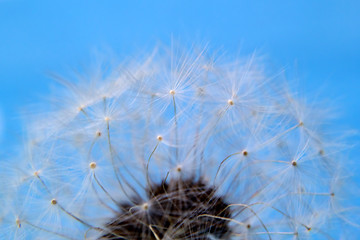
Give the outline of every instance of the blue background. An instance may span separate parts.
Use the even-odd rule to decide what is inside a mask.
[[[300,90],[311,95],[321,89],[322,96],[333,100],[339,108],[340,118],[339,123],[347,128],[359,130],[360,112],[360,1],[335,0],[303,1],[280,0],[264,1],[197,1],[193,0],[173,1],[113,1],[23,0],[0,0],[0,110],[1,114],[0,153],[6,153],[10,144],[21,141],[20,112],[30,104],[40,100],[39,96],[48,95],[52,80],[46,73],[53,72],[62,74],[69,72],[71,67],[76,68],[80,64],[89,62],[89,58],[96,49],[111,49],[121,58],[130,54],[137,54],[144,49],[150,49],[159,42],[169,44],[172,38],[180,42],[209,42],[212,48],[218,48],[230,53],[238,51],[248,54],[255,50],[267,56],[268,62],[275,70],[286,69],[286,74],[289,79],[298,79]],[[360,152],[357,145],[351,153],[351,158],[355,161]],[[358,143],[360,138],[354,137],[354,143]]]
[[[41,96],[49,95],[49,91],[52,80],[46,73],[51,72],[64,74],[84,63],[88,63],[92,53],[98,49],[111,49],[120,59],[130,54],[137,54],[145,49],[149,50],[159,42],[170,44],[173,38],[179,42],[209,42],[213,49],[219,48],[228,53],[239,52],[246,54],[256,51],[266,55],[268,64],[276,70],[285,68],[288,79],[297,79],[299,90],[310,97],[321,89],[320,93],[325,98],[331,99],[337,105],[340,117],[336,123],[348,129],[360,130],[360,1],[336,0],[301,1],[283,0],[261,1],[197,1],[193,0],[171,1],[113,1],[25,0],[0,0],[0,154],[7,154],[10,144],[22,142],[21,111],[32,103],[41,101]],[[357,161],[360,152],[358,144],[352,150],[350,156],[353,162]],[[351,140],[356,144],[360,142],[360,137],[355,137]]]

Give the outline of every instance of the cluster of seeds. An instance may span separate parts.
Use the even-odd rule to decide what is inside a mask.
[[[112,219],[105,227],[110,232],[104,235],[99,239],[151,239],[155,240],[160,239],[190,239],[209,240],[213,238],[220,239],[228,238],[231,232],[228,226],[228,221],[231,217],[230,210],[222,198],[215,196],[215,189],[209,187],[200,180],[195,182],[191,179],[187,180],[179,179],[153,186],[148,189],[148,202],[144,204],[142,199],[133,199],[133,204],[120,204],[121,212]],[[135,206],[142,206],[136,208]]]
[[[0,177],[1,190],[0,239],[75,239],[152,240],[189,239],[195,240],[237,239],[339,239],[347,225],[355,223],[350,219],[352,209],[346,207],[342,153],[344,146],[327,122],[328,110],[291,93],[279,76],[268,74],[255,56],[229,61],[211,56],[207,51],[192,49],[188,51],[159,49],[145,59],[116,65],[100,64],[85,74],[79,73],[69,80],[55,77],[62,86],[57,87],[49,103],[38,109],[29,121],[27,136],[19,154],[5,162]]]

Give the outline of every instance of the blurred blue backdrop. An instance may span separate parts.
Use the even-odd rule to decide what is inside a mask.
[[[212,47],[220,47],[226,51],[240,50],[247,53],[256,50],[266,54],[277,68],[286,67],[288,73],[299,78],[305,89],[323,87],[330,98],[339,97],[342,101],[344,123],[353,128],[359,128],[360,118],[360,1],[291,1],[285,0],[263,1],[145,1],[78,1],[0,0],[0,107],[3,115],[2,122],[4,131],[2,141],[11,139],[17,130],[13,124],[21,108],[28,103],[34,101],[34,96],[47,94],[50,78],[45,74],[49,71],[61,73],[69,66],[75,66],[85,61],[93,49],[109,47],[121,56],[125,56],[130,53],[136,53],[140,49],[153,46],[158,42],[169,43],[172,37],[178,40],[195,41],[208,41]]]
[[[21,130],[19,123],[19,112],[30,103],[36,102],[39,96],[47,95],[51,81],[47,74],[49,71],[62,74],[68,72],[70,67],[86,62],[94,49],[110,48],[121,57],[133,53],[138,54],[140,49],[148,49],[158,42],[169,44],[172,38],[181,41],[209,42],[211,47],[231,52],[240,50],[245,53],[250,53],[255,50],[266,55],[276,70],[285,67],[289,78],[298,78],[303,91],[316,92],[317,88],[322,88],[321,94],[331,99],[338,99],[341,112],[341,124],[352,129],[359,129],[360,113],[360,2],[344,0],[302,1],[281,0],[265,1],[212,1],[208,0],[156,1],[126,1],[106,0],[102,1],[36,0],[0,0],[0,106],[1,153],[5,153],[10,143],[21,140]],[[352,151],[353,159],[359,155],[358,146]]]

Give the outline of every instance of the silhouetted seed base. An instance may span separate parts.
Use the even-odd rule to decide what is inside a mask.
[[[201,180],[196,181],[191,179],[184,180],[180,179],[172,180],[168,183],[154,184],[147,190],[148,200],[147,202],[136,200],[134,205],[122,203],[119,206],[121,210],[119,214],[110,221],[106,226],[107,233],[98,239],[126,240],[135,240],[179,239],[195,239],[199,240],[222,239],[227,239],[231,232],[227,218],[231,218],[231,214],[230,209],[223,199],[224,198],[215,195],[216,189],[206,184]]]

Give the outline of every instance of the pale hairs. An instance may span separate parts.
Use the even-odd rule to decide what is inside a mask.
[[[159,47],[146,57],[136,58],[123,64],[99,65],[85,73],[76,73],[71,79],[55,78],[60,84],[52,95],[50,101],[27,121],[27,137],[18,156],[13,156],[5,162],[1,170],[1,215],[0,233],[1,239],[99,239],[110,233],[112,239],[131,239],[130,230],[115,231],[110,225],[118,220],[127,221],[151,239],[174,239],[187,233],[187,239],[219,239],[338,239],[346,235],[349,227],[359,224],[353,218],[359,211],[347,201],[349,187],[348,174],[344,169],[347,160],[343,153],[346,149],[342,136],[333,131],[327,106],[317,106],[317,102],[305,100],[313,97],[292,94],[287,85],[276,72],[271,74],[257,55],[231,60],[214,56],[208,48],[173,49]],[[189,212],[184,210],[182,220],[167,227],[151,224],[155,206],[168,207],[159,210],[162,216],[171,216],[169,205],[181,198],[186,205],[190,190],[198,197],[208,190],[213,196]],[[227,215],[208,213],[206,208],[218,206],[215,199],[221,199],[226,206],[221,212],[227,211]],[[223,235],[211,233],[210,229],[220,226],[229,227]],[[161,195],[151,195],[160,184],[170,184]],[[199,229],[188,234],[186,229],[199,223]],[[203,234],[200,225],[207,231]]]

